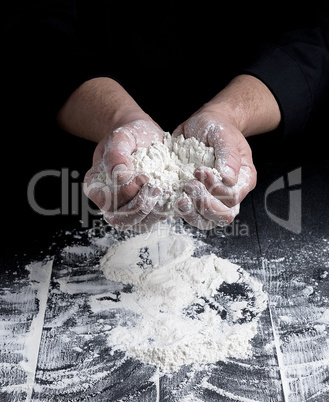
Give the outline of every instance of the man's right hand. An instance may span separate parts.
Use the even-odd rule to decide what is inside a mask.
[[[111,78],[103,77],[98,77],[85,82],[71,94],[58,113],[57,120],[60,126],[67,132],[98,143],[94,152],[93,165],[85,176],[84,189],[87,196],[103,211],[105,220],[120,230],[131,229],[138,231],[148,230],[155,223],[163,218],[158,200],[161,190],[146,184],[149,180],[147,176],[141,172],[135,172],[131,160],[131,155],[139,147],[148,147],[157,141],[163,141],[163,130],[139,106],[120,84]]]
[[[154,142],[163,141],[163,131],[150,119],[139,119],[125,124],[115,129],[102,139],[95,149],[92,168],[88,171],[85,177],[84,189],[85,193],[100,209],[104,214],[104,219],[119,230],[132,229],[138,231],[147,230],[163,216],[155,212],[158,199],[161,194],[161,189],[145,184],[150,180],[144,173],[135,171],[131,159],[131,154],[136,151],[138,147],[150,147]],[[106,182],[104,182],[104,173],[106,173]]]

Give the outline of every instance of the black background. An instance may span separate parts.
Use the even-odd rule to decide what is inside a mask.
[[[81,10],[76,27],[79,47],[87,57],[80,62],[90,63],[119,81],[147,113],[167,131],[172,131],[215,94],[252,58],[262,44],[269,42],[286,30],[312,25],[321,12],[320,2],[312,4],[312,8],[290,7],[279,2],[271,3],[217,4],[213,2],[204,2],[196,7],[190,3],[178,7],[176,2],[116,4],[112,2],[95,1],[92,6],[87,2],[80,2]],[[54,47],[57,39],[52,33],[43,37],[39,35],[39,27],[33,27],[35,16],[30,12],[29,19],[5,36],[4,54],[3,93],[4,98],[1,171],[1,223],[3,255],[47,247],[53,242],[56,230],[81,229],[80,215],[71,214],[45,217],[32,210],[27,200],[27,186],[33,176],[44,169],[78,171],[78,178],[70,178],[70,184],[82,182],[84,174],[90,167],[95,144],[72,136],[57,128],[55,116],[65,91],[60,92],[56,90],[60,77],[57,63],[51,66],[50,60],[60,60],[61,69],[73,68],[60,59],[60,50],[64,42],[58,37],[59,44]],[[321,169],[323,161],[327,159],[327,104],[325,100],[302,133],[296,133],[287,139],[282,138],[280,130],[250,139],[256,167],[262,169],[274,164],[293,166],[314,160],[314,170]],[[36,201],[45,208],[61,207],[61,180],[53,177],[41,180],[36,187]],[[15,1],[7,13],[9,22],[20,3]],[[52,56],[44,65],[45,55]]]

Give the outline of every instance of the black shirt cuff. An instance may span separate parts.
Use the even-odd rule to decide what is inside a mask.
[[[304,74],[297,61],[281,48],[274,45],[270,45],[263,49],[261,56],[252,63],[243,69],[243,73],[254,76],[264,83],[273,94],[279,106],[281,113],[281,127],[284,136],[301,131],[304,127],[308,119],[312,109],[313,102],[311,90]]]

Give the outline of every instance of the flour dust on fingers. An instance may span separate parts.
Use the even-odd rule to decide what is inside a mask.
[[[183,135],[175,137],[165,132],[163,142],[157,140],[150,146],[146,147],[140,146],[131,156],[132,169],[134,173],[148,176],[148,182],[144,185],[160,189],[162,193],[157,203],[162,215],[166,217],[177,215],[176,206],[177,200],[187,195],[184,189],[186,184],[191,180],[196,179],[194,175],[196,168],[203,167],[209,168],[218,181],[222,179],[218,171],[215,167],[215,152],[213,147],[207,146],[204,143],[193,137],[185,139]],[[112,179],[107,173],[105,167],[98,175],[97,180],[109,186],[112,184]]]

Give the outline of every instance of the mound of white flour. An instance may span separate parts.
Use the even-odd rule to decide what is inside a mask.
[[[185,183],[194,178],[193,172],[197,167],[204,166],[212,168],[215,174],[220,178],[219,172],[214,168],[215,156],[213,147],[208,147],[194,137],[186,139],[181,135],[178,137],[172,137],[169,133],[165,133],[164,139],[164,143],[158,142],[147,148],[140,147],[132,156],[132,161],[136,171],[145,173],[150,179],[149,183],[155,185],[163,190],[162,199],[162,203],[165,204],[168,211],[173,212],[174,203],[183,193]]]
[[[169,372],[177,370],[183,365],[192,364],[213,363],[230,357],[243,359],[251,356],[251,340],[257,332],[257,322],[261,312],[266,308],[267,299],[260,284],[239,266],[212,254],[197,258],[192,256],[195,248],[193,238],[172,232],[163,237],[154,231],[147,239],[142,235],[121,242],[111,247],[101,261],[101,267],[107,279],[127,285],[111,308],[115,309],[120,318],[117,326],[111,329],[108,340],[113,351],[120,350],[125,351],[128,356],[158,367],[161,372]]]
[[[214,174],[220,179],[222,179],[217,169],[214,168],[215,164],[215,156],[213,147],[208,147],[203,143],[194,138],[185,139],[183,135],[176,137],[172,137],[169,132],[164,134],[164,142],[157,142],[149,147],[139,147],[131,156],[134,169],[137,172],[146,174],[149,178],[149,184],[156,186],[162,190],[162,194],[161,198],[158,202],[166,211],[168,216],[174,215],[174,209],[175,201],[184,194],[184,185],[190,180],[195,178],[193,174],[195,169],[201,166],[205,166],[213,169]],[[111,178],[107,175],[105,167],[101,162],[102,169],[95,180],[111,185]]]

